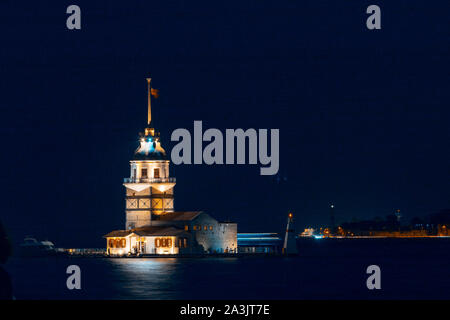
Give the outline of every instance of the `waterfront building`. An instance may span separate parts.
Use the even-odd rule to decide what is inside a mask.
[[[238,253],[266,253],[275,254],[281,252],[283,242],[280,236],[276,233],[237,233],[238,249]]]
[[[165,151],[161,145],[159,132],[151,126],[151,97],[158,94],[156,90],[151,88],[151,80],[147,78],[148,86],[148,119],[147,126],[140,136],[139,145],[130,163],[130,176],[124,179],[125,194],[125,229],[113,231],[104,236],[107,241],[107,252],[111,255],[142,254],[233,253],[237,252],[237,224],[229,222],[219,222],[210,215],[202,211],[177,212],[174,208],[174,188],[176,184],[176,178],[170,176],[170,162]]]
[[[316,232],[314,228],[305,228],[303,232],[299,234],[301,235],[298,236],[305,237],[312,237],[314,236]]]

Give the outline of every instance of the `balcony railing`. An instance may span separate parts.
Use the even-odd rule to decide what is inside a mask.
[[[168,178],[126,178],[124,179],[124,183],[176,183],[176,178],[170,177]]]

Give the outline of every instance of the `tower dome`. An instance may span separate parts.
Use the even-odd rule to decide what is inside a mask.
[[[150,126],[152,118],[151,115],[151,96],[159,97],[159,91],[150,87],[151,78],[147,78],[148,88],[148,126],[143,133],[141,133],[140,141],[140,145],[137,149],[134,154],[133,160],[168,160],[165,151],[161,146],[159,138],[159,133],[155,129]]]
[[[146,133],[150,133],[147,135],[145,135],[140,138],[140,145],[137,149],[134,154],[133,160],[168,160],[165,150],[161,146],[161,144],[158,135],[155,135],[154,129],[151,128],[151,130],[146,130]]]

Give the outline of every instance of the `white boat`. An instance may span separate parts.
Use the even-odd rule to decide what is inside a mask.
[[[47,256],[56,254],[56,250],[53,243],[47,240],[43,241],[39,241],[34,238],[30,237],[26,237],[20,245],[20,255],[24,257],[36,257]]]

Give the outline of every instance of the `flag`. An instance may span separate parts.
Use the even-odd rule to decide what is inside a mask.
[[[156,89],[151,88],[151,95],[155,97],[156,98],[160,97],[159,96],[159,91],[160,90]]]

